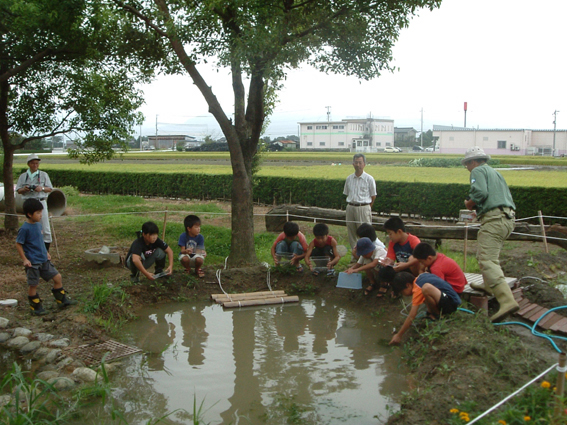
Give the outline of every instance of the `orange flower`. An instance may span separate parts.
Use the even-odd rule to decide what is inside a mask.
[[[450,413],[454,414],[459,413],[459,410],[455,408],[452,408],[450,411]]]
[[[502,420],[500,420],[499,419],[498,424],[503,425],[507,425],[506,421]]]
[[[531,421],[531,417],[529,416],[524,416],[524,421],[528,422],[526,421]]]
[[[551,386],[551,385],[548,381],[544,381],[541,383],[541,387],[544,388],[550,388]]]

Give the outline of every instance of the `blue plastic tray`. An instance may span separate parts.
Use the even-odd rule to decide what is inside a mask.
[[[337,288],[356,289],[362,289],[362,277],[360,273],[355,273],[349,274],[342,272],[339,273],[338,281],[336,286]]]

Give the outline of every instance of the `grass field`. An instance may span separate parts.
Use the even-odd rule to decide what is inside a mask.
[[[177,164],[148,164],[126,161],[119,163],[101,163],[88,166],[75,163],[63,164],[50,164],[46,161],[41,167],[45,172],[51,169],[70,170],[86,169],[94,171],[107,172],[115,171],[145,173],[151,168],[151,172],[162,173],[192,173],[215,174],[232,174],[230,165],[190,164],[183,163]],[[377,180],[384,181],[416,182],[469,184],[469,172],[464,168],[427,168],[392,165],[369,165],[364,169]],[[300,165],[276,166],[264,163],[259,172],[259,176],[285,176],[301,178],[344,179],[353,172],[352,166],[348,163],[341,165]],[[567,187],[567,168],[565,169],[529,170],[516,170],[504,169],[500,171],[510,186],[539,187],[555,187],[562,188]]]

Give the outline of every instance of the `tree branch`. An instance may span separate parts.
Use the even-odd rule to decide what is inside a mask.
[[[41,60],[45,57],[54,52],[54,49],[48,48],[39,53],[20,64],[20,65],[10,69],[0,75],[0,82],[6,81],[11,77],[18,73],[23,71],[28,68],[35,63]]]
[[[113,0],[118,6],[122,8],[126,11],[132,14],[142,21],[150,28],[157,32],[161,37],[169,38],[168,33],[157,25],[153,23],[151,19],[143,14],[138,10],[130,5],[126,5],[123,1],[117,0]]]

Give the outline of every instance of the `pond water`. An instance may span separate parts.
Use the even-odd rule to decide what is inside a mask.
[[[192,423],[193,408],[202,406],[202,423],[222,424],[280,424],[291,423],[314,424],[379,424],[400,407],[396,402],[407,388],[406,373],[398,356],[387,345],[391,331],[391,324],[380,324],[365,310],[317,299],[304,299],[298,304],[223,311],[222,307],[208,303],[180,303],[149,307],[139,312],[140,319],[128,325],[121,340],[142,348],[146,353],[125,359],[122,368],[112,376],[117,409],[123,411],[128,424],[142,424],[180,408],[167,419],[172,423]],[[81,424],[104,423],[103,417],[108,416],[108,406],[106,411],[92,412],[81,419]]]

